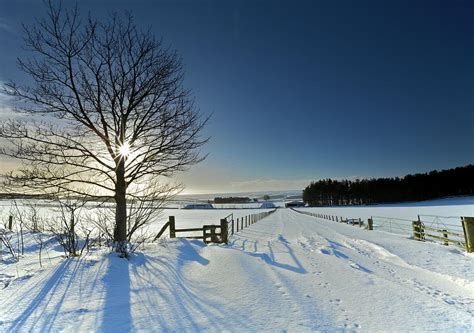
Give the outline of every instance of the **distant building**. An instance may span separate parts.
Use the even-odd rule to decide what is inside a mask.
[[[260,207],[260,208],[271,209],[276,208],[276,207],[273,202],[263,202]]]
[[[286,208],[291,207],[304,207],[305,205],[306,204],[302,201],[295,200],[295,201],[286,202],[285,205]]]
[[[211,204],[207,203],[201,203],[197,204],[189,204],[182,208],[185,209],[214,209],[214,208]]]

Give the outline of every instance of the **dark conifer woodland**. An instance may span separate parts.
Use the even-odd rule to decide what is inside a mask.
[[[356,205],[397,202],[426,200],[450,196],[466,195],[470,195],[474,194],[474,165],[469,165],[462,167],[439,171],[434,170],[427,173],[410,174],[403,177],[387,178],[358,179],[354,181],[348,180],[337,181],[339,180],[326,179],[313,182],[304,189],[303,194],[303,198],[304,202],[312,206],[349,205]]]

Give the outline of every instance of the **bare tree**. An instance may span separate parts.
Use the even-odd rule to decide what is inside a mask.
[[[18,60],[19,67],[31,77],[34,84],[27,86],[9,82],[3,92],[18,99],[17,111],[33,116],[27,121],[11,120],[0,126],[0,136],[9,142],[0,153],[24,161],[23,168],[8,175],[7,186],[19,186],[34,193],[41,191],[51,195],[59,196],[66,192],[85,197],[115,201],[115,223],[113,236],[117,252],[126,252],[128,229],[127,200],[153,204],[167,198],[178,190],[179,186],[169,186],[168,178],[203,159],[198,150],[207,140],[200,135],[207,120],[200,117],[190,92],[183,87],[183,71],[180,57],[159,41],[148,31],[142,31],[135,26],[131,14],[122,18],[113,14],[107,22],[100,22],[90,18],[82,20],[77,9],[68,10],[48,4],[47,18],[30,27],[25,27],[25,43],[28,50],[33,52],[33,58]]]
[[[59,218],[50,220],[47,224],[47,230],[53,234],[58,242],[62,247],[66,257],[75,257],[81,255],[82,253],[89,243],[90,236],[93,230],[90,228],[82,228],[82,235],[80,235],[78,228],[80,224],[82,210],[87,203],[83,200],[66,197],[58,200],[59,206]]]

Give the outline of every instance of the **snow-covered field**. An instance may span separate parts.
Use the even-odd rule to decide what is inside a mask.
[[[0,331],[16,332],[83,331],[123,332],[132,331],[318,331],[474,331],[474,255],[465,253],[461,248],[411,240],[407,236],[381,231],[370,231],[301,214],[288,209],[278,209],[275,213],[233,236],[228,245],[206,245],[201,242],[183,239],[167,240],[147,245],[143,253],[136,254],[128,261],[102,250],[96,250],[81,258],[64,260],[53,240],[48,241],[41,270],[38,265],[36,244],[31,234],[26,235],[27,249],[25,256],[17,264],[4,255],[0,268],[0,278],[7,286],[0,290]],[[377,206],[345,209],[367,209],[366,216],[383,215],[411,219],[419,214],[455,216],[474,215],[473,203],[418,206]],[[177,227],[218,221],[230,212],[222,210],[175,210],[166,211],[165,215],[176,215]],[[246,210],[235,210],[235,217],[251,213]],[[361,214],[347,213],[342,216],[366,218]],[[389,209],[380,214],[376,209]]]
[[[467,196],[465,197],[449,198],[420,202],[414,202],[394,204],[385,204],[365,206],[314,207],[306,207],[298,208],[298,211],[328,215],[332,217],[360,219],[366,223],[368,218],[372,217],[375,230],[390,232],[408,236],[412,234],[412,221],[420,220],[425,225],[433,228],[442,229],[446,229],[459,234],[463,234],[461,216],[474,216],[474,196]],[[460,240],[464,241],[464,237],[452,236],[453,240]]]
[[[416,220],[418,215],[455,216],[453,217],[468,216],[474,216],[474,196],[468,196],[464,197],[450,198],[419,202],[411,202],[395,204],[363,205],[365,206],[344,206],[322,207],[311,207],[297,208],[301,210],[316,211],[325,214],[342,216],[346,217],[361,218],[365,220],[372,216],[383,216],[411,220]]]
[[[247,205],[233,205],[227,204],[226,207],[234,207],[232,208],[202,209],[190,209],[168,208],[164,209],[148,227],[148,232],[155,235],[168,220],[170,216],[175,216],[176,224],[177,228],[199,227],[205,224],[219,224],[221,219],[233,213],[234,219],[257,213],[269,211],[273,209],[260,209],[258,205],[251,204]],[[61,214],[59,208],[55,203],[30,200],[18,200],[19,211],[27,212],[31,205],[35,205],[40,218],[51,220],[59,218]],[[17,211],[12,201],[6,200],[0,201],[0,226],[7,226],[8,216],[13,214],[13,230],[18,227]],[[94,215],[98,210],[107,208],[90,208],[86,206],[78,211],[78,218],[83,224],[87,222],[86,216]]]

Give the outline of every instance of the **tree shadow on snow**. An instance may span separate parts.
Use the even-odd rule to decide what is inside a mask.
[[[34,297],[27,299],[27,306],[6,330],[14,332],[35,330],[45,332],[73,326],[81,330],[82,316],[85,312],[93,312],[87,317],[89,326],[91,318],[96,320],[92,324],[96,330],[103,332],[158,331],[195,331],[206,329],[226,331],[230,320],[233,327],[241,327],[244,331],[252,328],[242,319],[247,315],[233,308],[232,300],[215,298],[215,286],[204,284],[192,279],[192,270],[209,264],[209,260],[199,254],[199,247],[205,247],[204,242],[182,239],[178,241],[177,255],[150,256],[142,254],[132,255],[129,261],[120,258],[115,254],[110,254],[101,260],[66,259],[30,289]],[[187,276],[183,270],[191,268],[191,274]],[[7,312],[14,311],[17,304],[13,304]],[[97,264],[101,265],[92,270],[88,269]]]
[[[10,331],[15,332],[15,331],[36,329],[40,331],[50,331],[65,299],[67,291],[74,280],[80,263],[80,259],[66,259],[53,270],[52,273],[46,276],[41,280],[36,282],[36,285],[42,285],[41,289],[37,291],[32,288],[31,293],[34,293],[35,295],[20,316],[15,319],[13,324],[10,328]],[[75,265],[71,270],[70,265]],[[54,298],[59,295],[59,299]]]
[[[253,257],[256,257],[261,259],[266,263],[273,266],[293,272],[301,274],[306,274],[307,272],[299,260],[296,256],[290,242],[288,242],[281,234],[278,235],[276,244],[275,246],[275,242],[268,241],[267,243],[268,253],[262,252],[257,252],[258,246],[258,241],[256,238],[253,242],[253,251],[247,251],[245,245],[251,240],[247,239],[242,240],[242,246],[237,248],[235,239],[231,244],[231,247],[235,249],[239,250]],[[293,263],[292,265],[287,263],[279,262],[276,258],[276,253],[283,253],[290,257]],[[280,245],[284,245],[282,250]],[[275,247],[280,247],[279,249],[275,249]]]
[[[205,328],[217,331],[227,330],[227,323],[231,320],[245,330],[247,326],[240,318],[245,318],[229,310],[231,303],[220,304],[205,295],[211,295],[216,292],[213,286],[193,281],[186,277],[183,271],[186,266],[193,270],[209,264],[209,260],[203,257],[196,251],[196,247],[203,247],[207,245],[199,241],[191,241],[184,239],[179,240],[177,257],[170,256],[143,256],[142,266],[130,265],[130,273],[136,284],[132,290],[135,297],[133,306],[140,310],[141,319],[134,320],[134,329],[148,331],[198,331]]]
[[[334,254],[333,255],[340,259],[347,260],[350,258],[345,254],[338,249],[342,248],[346,248],[345,246],[337,242],[336,242],[326,239],[329,245],[329,249],[324,248],[320,250],[322,254],[330,255]]]
[[[326,238],[326,240],[328,243],[329,247],[320,249],[321,253],[325,254],[326,255],[333,255],[338,258],[350,262],[350,266],[353,268],[368,274],[372,274],[374,272],[373,271],[365,267],[350,260],[349,256],[342,252],[341,251],[340,249],[347,249],[347,247],[340,243],[333,241],[330,240]]]
[[[129,332],[132,328],[131,303],[130,304],[131,290],[131,284],[129,270],[129,265],[134,265],[133,260],[135,256],[131,256],[131,262],[125,259],[119,257],[115,254],[110,254],[107,258],[107,270],[101,281],[105,288],[104,304],[102,310],[102,319],[100,327],[100,331],[105,332]]]

